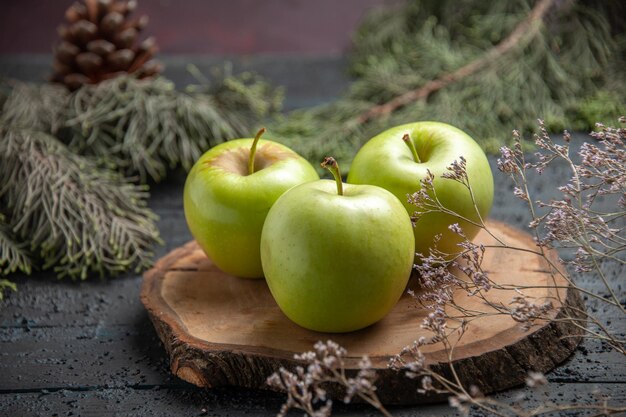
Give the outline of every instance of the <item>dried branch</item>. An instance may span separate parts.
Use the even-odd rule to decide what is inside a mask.
[[[345,388],[344,403],[350,403],[355,396],[374,407],[384,416],[391,417],[391,415],[378,398],[375,385],[376,375],[368,358],[363,356],[359,364],[360,369],[355,377],[346,376],[344,361],[347,351],[336,343],[330,340],[325,343],[317,342],[314,346],[314,350],[293,356],[294,358],[307,364],[306,369],[300,366],[296,367],[295,373],[281,368],[267,379],[268,385],[286,391],[288,396],[278,415],[282,417],[286,416],[290,409],[299,409],[313,417],[328,417],[332,411],[332,401],[327,398],[325,386],[330,383],[338,385]]]
[[[602,266],[606,263],[624,265],[623,254],[626,250],[626,130],[598,125],[598,131],[590,135],[597,141],[583,144],[577,152],[580,162],[575,162],[569,147],[569,135],[565,132],[563,144],[555,143],[540,121],[540,133],[534,137],[538,148],[534,160],[527,160],[522,150],[521,137],[516,131],[514,148],[503,147],[498,164],[500,170],[515,182],[514,194],[531,212],[530,228],[535,235],[536,248],[517,248],[500,239],[490,246],[477,245],[468,240],[459,224],[450,224],[449,229],[460,237],[459,252],[453,258],[434,247],[427,256],[422,256],[416,267],[421,288],[419,293],[408,291],[428,313],[420,326],[432,333],[429,338],[422,337],[390,360],[389,366],[422,383],[418,392],[448,395],[450,405],[466,416],[473,407],[491,415],[527,417],[574,411],[610,415],[626,412],[626,406],[609,404],[607,398],[591,404],[558,404],[549,400],[535,407],[524,407],[518,403],[509,404],[484,395],[476,386],[466,386],[455,370],[454,349],[475,320],[492,315],[505,315],[522,324],[521,329],[529,329],[538,321],[555,320],[566,321],[580,329],[585,337],[600,340],[626,356],[626,341],[612,322],[625,317],[626,311],[621,301],[620,281],[611,280],[604,274]],[[593,316],[593,309],[589,312],[571,306],[562,310],[564,316],[557,319],[551,317],[558,299],[543,298],[539,299],[524,295],[524,290],[536,287],[517,285],[498,285],[482,267],[485,251],[498,249],[529,252],[545,260],[555,281],[558,274],[567,280],[567,287],[605,304],[613,313],[603,319]],[[540,174],[558,160],[571,170],[571,177],[565,185],[557,186],[564,198],[541,202],[533,196],[528,185],[528,174],[533,171]],[[605,285],[605,291],[585,288],[566,275],[548,254],[547,248],[575,249],[575,257],[560,261],[580,272],[593,274]],[[409,198],[416,207],[416,216],[436,211],[445,212],[461,220],[465,218],[444,207],[438,199],[431,174],[422,181],[420,190]],[[446,352],[449,372],[436,371],[427,365],[422,347],[438,343]],[[472,191],[465,170],[464,159],[450,165],[443,177],[458,182]],[[471,310],[456,303],[455,297],[460,291],[477,298],[493,309],[488,312]],[[486,293],[493,288],[511,291],[511,301],[508,305],[491,303]],[[548,383],[541,373],[530,372],[526,380],[527,387],[536,389]],[[314,372],[302,372],[309,387],[314,387],[322,379]],[[612,205],[608,210],[596,209],[600,195]],[[493,234],[481,219],[476,224],[488,233]],[[284,389],[294,389],[288,382],[280,386]],[[347,354],[336,347],[340,357]],[[619,121],[626,124],[626,117]]]

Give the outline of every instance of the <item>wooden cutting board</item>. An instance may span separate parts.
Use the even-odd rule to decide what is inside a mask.
[[[227,385],[267,389],[266,378],[281,366],[292,369],[299,363],[293,359],[293,354],[311,350],[317,340],[334,340],[348,350],[346,365],[349,370],[356,370],[361,355],[368,355],[377,371],[378,396],[387,404],[410,404],[437,401],[442,397],[419,395],[417,391],[419,381],[410,379],[387,368],[388,359],[421,336],[433,336],[419,326],[428,312],[406,293],[389,315],[379,322],[363,330],[341,334],[318,333],[299,327],[284,316],[275,303],[264,280],[251,280],[232,277],[219,270],[194,241],[174,250],[157,262],[155,266],[144,274],[141,298],[170,357],[171,369],[175,375],[200,387]],[[463,383],[476,385],[485,393],[501,390],[523,383],[529,370],[547,372],[569,356],[580,342],[581,330],[566,320],[544,321],[527,330],[509,316],[488,314],[472,322],[454,350],[453,360],[456,371]],[[552,316],[558,319],[584,308],[578,293],[570,288],[564,278],[560,277],[554,283],[545,260],[531,253],[500,248],[486,250],[483,266],[492,280],[501,285],[532,286],[536,288],[523,289],[525,295],[551,300],[555,306]],[[536,249],[531,236],[503,223],[491,222],[488,228],[510,246]],[[423,348],[428,362],[442,373],[451,376],[448,357],[442,345],[436,344]],[[460,292],[454,297],[458,304],[488,313],[496,311],[482,300]],[[516,293],[511,290],[492,289],[486,294],[489,302],[509,305]],[[483,231],[474,240],[489,246],[495,244],[494,238]],[[340,391],[331,387],[330,391],[339,397]],[[417,292],[416,280],[412,279],[410,284]],[[556,252],[550,252],[551,259],[557,261]]]

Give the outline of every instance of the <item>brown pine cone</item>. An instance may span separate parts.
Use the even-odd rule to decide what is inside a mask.
[[[66,85],[68,89],[75,90],[85,84],[94,84],[121,74],[134,73],[140,78],[150,77],[161,72],[163,68],[160,63],[152,59],[158,48],[153,37],[138,43],[139,32],[148,24],[148,17],[128,18],[138,4],[135,0],[82,0],[69,7],[64,15],[68,23],[59,27],[58,31],[60,39],[54,50],[53,74],[50,80]]]

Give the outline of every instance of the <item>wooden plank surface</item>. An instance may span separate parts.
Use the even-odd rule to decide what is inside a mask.
[[[243,389],[223,388],[206,391],[166,387],[161,386],[138,389],[120,388],[105,388],[97,390],[71,390],[47,391],[4,395],[1,412],[8,416],[100,416],[104,415],[169,417],[174,416],[246,416],[250,417],[274,416],[282,403],[282,396],[269,392],[260,397],[257,392]],[[596,404],[600,392],[612,398],[608,403],[614,405],[624,403],[624,385],[619,383],[597,384],[573,383],[556,383],[551,386],[551,398],[567,401],[575,401],[579,404]],[[395,417],[423,416],[456,416],[449,407],[438,405],[424,405],[417,407],[394,406],[388,408]],[[339,402],[334,407],[336,417],[378,416],[366,405],[345,405]],[[545,400],[545,392],[526,389],[515,391],[519,404],[529,408],[534,407]],[[302,413],[291,413],[294,417]],[[485,414],[473,413],[478,416]]]
[[[20,292],[10,294],[0,307],[0,416],[61,415],[89,415],[178,416],[209,415],[218,416],[275,415],[282,401],[282,396],[266,392],[224,388],[205,391],[170,376],[167,357],[139,300],[140,275],[133,275],[112,279],[81,282],[58,281],[46,272],[30,277],[15,277]],[[597,392],[605,393],[624,405],[626,389],[626,360],[599,342],[585,341],[566,363],[548,375],[553,393],[551,399],[565,402],[594,400]],[[157,258],[190,240],[182,212],[182,191],[184,176],[178,175],[153,188],[150,206],[160,215],[159,226],[166,245],[157,249]],[[496,193],[492,218],[523,228],[529,218],[522,205],[508,191]],[[563,166],[532,179],[531,187],[541,199],[556,195],[553,185],[565,182],[567,172]],[[450,407],[444,405],[393,408],[395,415],[451,415]],[[600,304],[588,302],[588,307],[597,315],[612,320],[611,324],[622,336],[626,335],[626,319],[614,316]],[[609,279],[621,282],[620,292],[624,294],[623,280],[626,268],[613,266],[606,269]],[[337,405],[339,415],[373,414],[369,408]],[[511,401],[528,394],[527,389],[516,389],[499,394],[498,398]],[[573,276],[588,288],[599,291],[602,285],[592,277]],[[496,190],[509,190],[513,187],[504,176],[495,172]],[[272,77],[296,83],[285,71],[288,66],[278,65]],[[342,62],[326,63],[326,71],[341,74]],[[344,84],[340,75],[332,83],[335,95]],[[579,145],[586,135],[575,135],[574,146]],[[306,101],[306,89],[303,85],[298,100]],[[492,168],[496,171],[495,158],[490,157]],[[175,78],[185,71],[172,70]],[[0,75],[5,67],[0,59]]]

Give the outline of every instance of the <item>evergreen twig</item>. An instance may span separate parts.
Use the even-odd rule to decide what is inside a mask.
[[[155,223],[156,216],[146,207],[147,191],[145,187],[123,182],[121,177],[111,171],[100,169],[91,161],[71,152],[55,138],[45,133],[4,124],[0,131],[0,178],[4,179],[0,189],[0,203],[8,216],[10,229],[20,239],[29,244],[31,252],[41,260],[43,269],[53,268],[58,276],[85,279],[89,273],[103,275],[113,275],[132,269],[138,271],[150,265],[152,261],[151,246],[159,240]]]
[[[247,133],[264,117],[280,107],[281,92],[273,89],[262,80],[248,73],[237,76],[227,74],[213,85],[191,86],[186,93],[176,91],[173,83],[163,78],[151,80],[139,80],[131,76],[118,77],[92,86],[85,86],[71,96],[67,123],[69,147],[80,153],[96,157],[105,165],[129,175],[138,174],[141,182],[146,182],[148,178],[158,182],[165,177],[168,171],[180,165],[187,171],[203,152],[214,145]]]
[[[357,123],[365,123],[373,118],[382,117],[411,102],[427,99],[429,95],[451,84],[475,73],[521,44],[527,44],[539,31],[541,22],[556,0],[539,0],[527,17],[519,23],[509,35],[492,48],[487,51],[481,56],[475,59],[456,70],[432,80],[417,88],[403,93],[397,96],[383,104],[377,104],[358,116]]]

